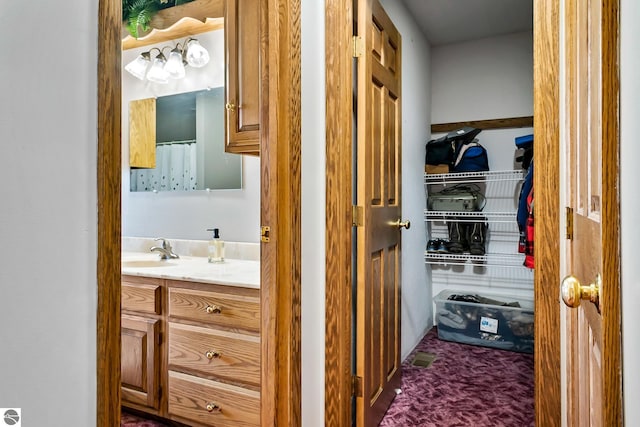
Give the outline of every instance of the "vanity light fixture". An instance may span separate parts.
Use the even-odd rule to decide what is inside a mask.
[[[169,53],[169,58],[164,68],[168,73],[169,78],[174,79],[180,79],[185,77],[186,73],[185,68],[185,64],[181,50],[177,46]]]
[[[164,84],[168,83],[169,77],[169,72],[165,69],[166,59],[161,51],[155,58],[151,67],[146,76],[148,80],[157,83]]]
[[[187,48],[186,53],[186,59],[189,65],[196,68],[200,68],[204,66],[208,63],[210,58],[208,52],[205,48],[200,45],[197,39],[189,39],[186,43]]]
[[[190,38],[182,43],[178,43],[171,49],[168,60],[163,53],[164,49],[170,48],[170,46],[165,46],[161,48],[154,47],[148,51],[142,53],[132,61],[125,66],[125,70],[140,80],[146,79],[153,82],[163,84],[168,83],[169,79],[180,79],[185,77],[186,73],[185,66],[188,65],[195,68],[200,68],[206,65],[209,61],[210,57],[208,51],[199,43],[197,39]],[[151,58],[151,53],[154,49],[158,51],[158,55],[153,60],[153,65]]]

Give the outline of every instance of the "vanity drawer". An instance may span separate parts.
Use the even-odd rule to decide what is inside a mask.
[[[260,326],[259,292],[248,294],[230,293],[197,289],[181,288],[169,286],[168,292],[169,316],[193,321],[210,323],[229,327],[258,331]]]
[[[259,392],[246,389],[169,370],[168,377],[168,412],[170,416],[178,417],[204,425],[208,425],[220,427],[235,427],[260,426],[260,396]]]
[[[259,336],[175,323],[169,322],[169,369],[182,370],[215,377],[234,382],[238,381],[256,386],[260,386],[260,340]]]
[[[124,310],[153,314],[161,314],[161,291],[162,287],[159,280],[140,278],[123,278],[121,284],[121,309]]]

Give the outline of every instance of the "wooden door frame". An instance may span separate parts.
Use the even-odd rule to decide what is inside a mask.
[[[325,0],[326,98],[326,154],[327,158],[326,199],[326,307],[333,308],[326,311],[325,364],[325,422],[327,426],[351,424],[352,369],[351,339],[352,283],[351,267],[352,177],[352,124],[353,102],[351,53],[353,12],[352,0]],[[557,188],[560,174],[559,155],[560,146],[559,135],[559,52],[560,9],[557,0],[535,0],[534,5],[534,132],[538,141],[534,158],[545,160],[537,162],[534,183],[536,190],[536,235],[549,237],[536,239],[536,269],[534,277],[535,320],[535,408],[537,425],[561,426],[560,316],[558,290],[560,271],[559,227],[560,209]]]
[[[262,97],[263,111],[261,130],[261,223],[271,227],[270,242],[261,244],[261,357],[261,426],[301,426],[300,291],[300,146],[301,141],[300,80],[300,0],[267,0],[267,9],[261,18],[261,24],[269,33],[261,36]],[[96,427],[112,427],[120,424],[120,275],[121,227],[121,0],[98,0],[98,160],[97,164],[98,228],[97,268]]]
[[[354,103],[352,42],[354,19],[353,0],[325,0],[326,110],[326,219],[325,242],[326,246],[325,319],[325,425],[329,427],[352,425],[352,393],[354,386],[352,380],[353,371],[352,362],[352,294],[353,282],[352,278],[353,170],[353,127]]]

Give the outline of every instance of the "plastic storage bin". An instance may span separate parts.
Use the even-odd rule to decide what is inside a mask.
[[[436,310],[436,323],[438,330],[438,337],[443,340],[527,353],[533,353],[534,331],[534,304],[532,299],[498,294],[478,293],[465,291],[443,290],[434,299]],[[450,299],[453,295],[455,299]]]

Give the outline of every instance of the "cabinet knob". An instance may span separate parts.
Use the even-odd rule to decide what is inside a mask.
[[[221,357],[221,356],[220,352],[210,350],[205,353],[205,356],[210,360],[212,359]]]
[[[211,413],[218,413],[222,412],[221,408],[216,404],[214,403],[207,403],[206,408],[207,411]]]
[[[221,313],[222,310],[221,307],[214,305],[210,305],[206,307],[206,312],[209,314],[217,314]]]

